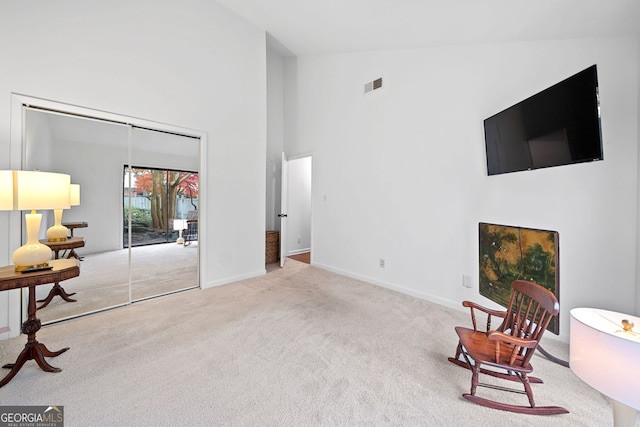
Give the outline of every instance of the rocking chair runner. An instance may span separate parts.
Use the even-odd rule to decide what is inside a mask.
[[[530,361],[550,321],[559,311],[559,304],[553,293],[536,283],[516,279],[512,284],[512,291],[507,311],[491,310],[469,301],[464,301],[462,306],[470,308],[473,329],[458,326],[454,329],[460,338],[455,357],[448,357],[449,361],[472,371],[472,381],[470,393],[462,394],[466,399],[478,404],[492,408],[519,413],[546,415],[569,413],[566,409],[556,406],[536,406],[534,401],[530,383],[543,383],[540,379],[528,376],[533,370]],[[529,407],[499,402],[476,396],[476,390],[479,385],[528,395]],[[524,391],[487,384],[479,384],[479,373],[510,381],[520,381],[524,387]],[[487,314],[486,331],[479,331],[477,327],[475,309]],[[491,329],[492,316],[501,318],[503,323],[495,330]]]

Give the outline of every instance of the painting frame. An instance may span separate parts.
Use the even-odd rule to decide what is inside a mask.
[[[555,231],[523,227],[480,222],[478,226],[479,234],[479,294],[504,307],[508,305],[509,297],[511,290],[511,283],[515,280],[525,280],[537,283],[551,291],[559,301],[559,233]],[[557,335],[559,334],[559,316],[554,316],[547,329]]]

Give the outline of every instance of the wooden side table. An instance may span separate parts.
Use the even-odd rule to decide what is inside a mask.
[[[72,249],[66,258],[68,259],[72,257],[79,259],[73,250],[80,247],[84,247],[85,241],[83,237],[70,237],[66,241],[54,242],[50,242],[46,239],[40,240],[40,243],[49,246],[54,253],[54,258],[59,260],[59,251]],[[47,306],[56,295],[60,296],[64,300],[68,302],[74,302],[78,301],[70,297],[76,293],[68,293],[56,282],[45,299],[36,301],[44,303],[36,309],[41,309]]]
[[[74,229],[79,228],[84,228],[88,227],[88,223],[86,222],[66,222],[68,223],[63,223],[61,224],[70,230],[70,237],[74,237]]]
[[[22,326],[22,333],[27,334],[28,339],[25,347],[19,355],[15,363],[7,364],[1,367],[11,370],[0,382],[0,387],[6,385],[17,373],[28,360],[35,360],[42,370],[49,372],[61,372],[60,368],[53,367],[46,361],[44,357],[55,357],[68,350],[68,347],[55,351],[51,351],[43,344],[36,340],[36,332],[41,328],[41,321],[36,316],[36,305],[35,286],[51,283],[57,283],[64,280],[79,276],[80,270],[78,261],[74,259],[48,261],[53,268],[49,270],[27,273],[15,272],[15,266],[0,267],[0,291],[22,288],[28,288],[28,316]]]
[[[67,258],[73,257],[77,259],[80,259],[74,249],[84,247],[85,243],[84,237],[70,237],[63,241],[51,242],[45,239],[40,240],[40,244],[41,243],[48,246],[54,253],[54,258],[59,260],[59,252],[62,251],[70,250],[69,255],[68,253]]]

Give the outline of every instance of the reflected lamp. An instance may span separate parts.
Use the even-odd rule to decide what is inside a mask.
[[[32,171],[3,171],[3,182],[7,172],[11,172],[12,190],[12,210],[28,210],[32,212],[25,215],[27,242],[13,253],[12,258],[16,271],[27,271],[33,269],[46,268],[51,257],[51,249],[38,241],[42,215],[36,212],[37,210],[50,209],[60,209],[69,208],[70,204],[69,188],[70,176],[66,174]],[[2,202],[6,207],[5,193],[9,187],[2,183]]]
[[[176,243],[180,245],[184,244],[184,239],[182,235],[183,230],[187,228],[187,221],[184,219],[174,219],[173,224],[173,230],[179,232],[179,236],[177,240],[176,239]]]
[[[640,333],[638,329],[640,325],[640,318],[611,311],[591,308],[575,308],[570,311],[570,368],[580,379],[612,400],[614,423],[615,427],[634,426],[638,409],[640,409],[640,394],[638,390],[640,382]]]
[[[69,232],[68,228],[62,225],[62,221],[63,209],[54,209],[54,225],[47,229],[46,235],[49,242],[59,242],[66,241]],[[69,188],[70,206],[78,206],[80,203],[80,188],[79,184],[70,184]]]

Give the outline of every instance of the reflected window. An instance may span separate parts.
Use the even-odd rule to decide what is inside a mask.
[[[172,242],[176,241],[179,231],[174,229],[174,219],[197,218],[199,181],[198,172],[151,168],[135,166],[130,168],[125,165],[123,176],[123,248],[131,247]]]

